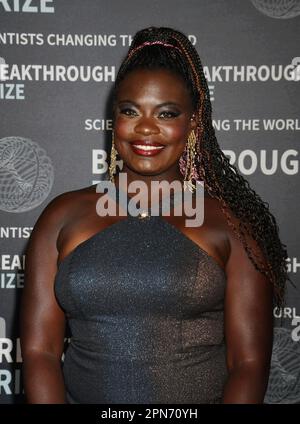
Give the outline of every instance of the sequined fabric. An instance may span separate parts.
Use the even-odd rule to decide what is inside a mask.
[[[68,402],[104,404],[113,403],[178,403],[221,403],[223,390],[227,375],[223,322],[223,307],[226,278],[224,272],[214,259],[178,229],[159,215],[144,219],[129,217],[104,229],[82,243],[61,262],[55,280],[55,294],[66,314],[72,334],[71,341],[65,356],[63,370]]]

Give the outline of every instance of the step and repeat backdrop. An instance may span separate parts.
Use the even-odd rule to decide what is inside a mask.
[[[300,72],[300,0],[175,0],[153,1],[93,0],[0,0],[0,272],[0,403],[23,403],[24,399],[19,331],[19,309],[26,264],[25,247],[35,222],[43,209],[58,194],[88,186],[101,180],[106,172],[112,125],[109,98],[118,68],[137,30],[151,25],[173,27],[187,34],[201,56],[210,90],[213,112],[213,122],[220,147],[268,204],[278,222],[281,237],[288,249],[288,265],[291,278],[299,287],[300,246],[299,211],[300,206],[299,189]],[[274,309],[275,325],[271,372],[265,403],[300,403],[300,290],[289,285],[286,306]]]

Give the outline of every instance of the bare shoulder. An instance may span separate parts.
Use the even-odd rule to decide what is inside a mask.
[[[230,237],[232,230],[228,221],[228,211],[224,207],[222,203],[219,199],[211,197],[210,195],[206,195],[204,201],[204,218],[206,222],[212,224],[216,231],[223,234],[224,239]],[[234,219],[234,216],[231,211],[229,214],[230,218]]]
[[[66,209],[71,208],[74,202],[82,201],[83,200],[87,200],[92,197],[93,194],[95,194],[95,185],[89,186],[82,188],[64,192],[54,197],[48,204],[46,208],[47,210],[52,211],[62,212]]]
[[[244,249],[241,240],[238,235],[239,233],[239,229],[243,227],[244,239],[247,243],[255,252],[255,254],[260,254],[263,261],[262,251],[257,242],[250,232],[250,226],[244,225],[248,223],[244,222],[239,218],[237,216],[231,208],[226,205],[223,205],[221,201],[215,198],[209,197],[205,200],[206,202],[206,214],[210,213],[208,214],[215,220],[226,235],[232,247]]]
[[[208,196],[205,200],[205,215],[207,221],[216,230],[215,237],[219,234],[226,243],[227,251],[228,253],[226,257],[226,270],[228,275],[234,271],[236,273],[239,268],[241,272],[244,268],[245,272],[256,272],[252,261],[251,261],[246,249],[248,249],[252,255],[260,265],[264,267],[268,266],[266,258],[262,247],[257,241],[255,235],[251,231],[250,225],[237,216],[231,208],[226,205],[223,205],[221,201],[215,198]],[[262,276],[259,272],[258,275]]]
[[[95,185],[68,191],[55,196],[44,208],[38,218],[34,226],[33,232],[33,236],[37,233],[41,233],[45,236],[49,235],[52,239],[56,234],[56,238],[62,228],[79,213],[83,208],[88,207],[89,202],[95,195]]]
[[[205,195],[204,201],[205,207],[205,213],[207,214],[211,214],[221,222],[219,223],[225,225],[226,219],[223,212],[222,211],[222,204],[220,200],[209,195]]]
[[[249,253],[255,261],[257,265],[261,268],[267,269],[269,265],[262,246],[257,240],[256,234],[252,232],[250,226],[240,218],[228,206],[224,208],[225,213],[222,212],[221,202],[215,199],[211,200],[212,208],[218,216],[224,232],[225,232],[229,245],[229,253],[226,265],[227,285],[227,291],[229,298],[233,298],[232,292],[239,293],[240,301],[245,294],[245,306],[251,298],[257,298],[264,299],[267,305],[272,297],[273,289],[269,279],[257,269],[253,262],[250,258]]]

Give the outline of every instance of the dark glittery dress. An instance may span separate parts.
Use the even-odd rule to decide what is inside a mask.
[[[125,218],[98,232],[78,246],[62,260],[55,278],[55,291],[57,299],[65,311],[72,336],[64,358],[63,370],[68,402],[101,404],[116,403],[176,403],[221,403],[223,390],[227,375],[223,320],[224,295],[226,282],[225,273],[215,260],[176,227],[165,220],[163,216],[153,216],[143,219],[129,215]]]

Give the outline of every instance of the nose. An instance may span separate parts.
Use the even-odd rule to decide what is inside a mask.
[[[160,130],[154,121],[151,117],[141,117],[137,123],[135,127],[135,131],[137,134],[148,135],[154,134],[158,134]]]

